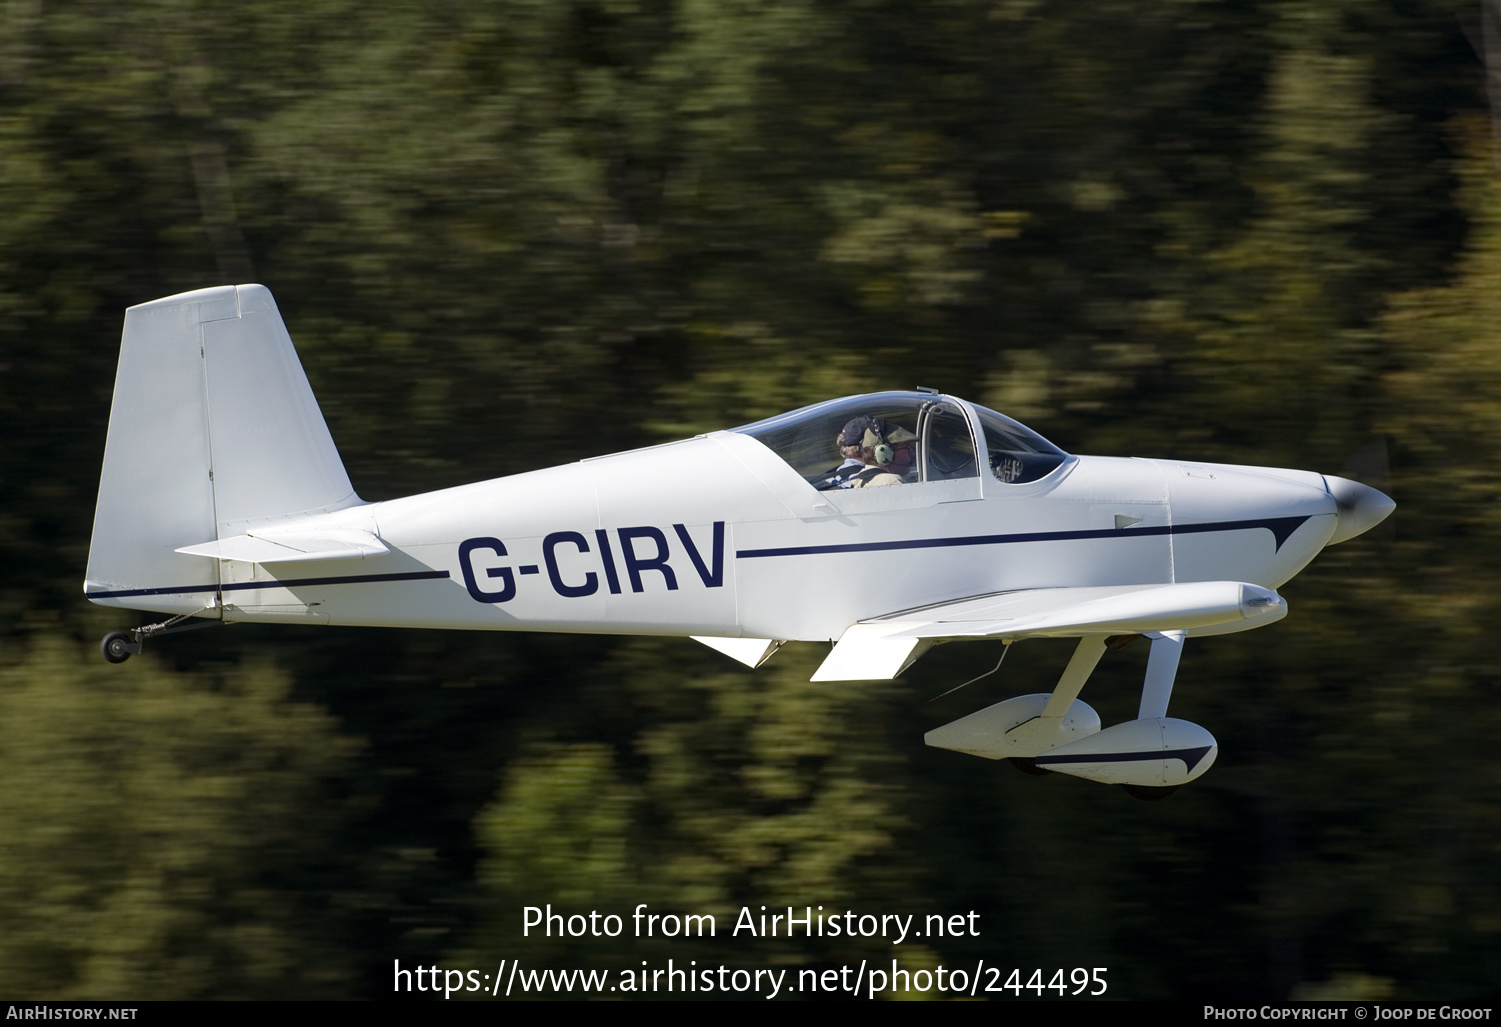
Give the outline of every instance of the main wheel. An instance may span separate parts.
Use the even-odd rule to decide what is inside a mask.
[[[1155,801],[1163,799],[1177,791],[1179,786],[1149,786],[1122,784],[1122,788],[1127,794],[1141,801]]]
[[[1007,758],[1013,767],[1026,774],[1034,776],[1041,776],[1053,773],[1053,771],[1036,765],[1035,758],[1017,757]]]
[[[132,654],[127,647],[131,642],[131,635],[127,632],[113,632],[106,635],[101,643],[101,652],[104,658],[110,663],[117,664],[125,662]]]

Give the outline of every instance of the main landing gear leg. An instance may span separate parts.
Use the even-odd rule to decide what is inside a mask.
[[[1049,737],[1057,732],[1063,719],[1101,659],[1107,644],[1104,636],[1087,636],[1080,639],[1069,663],[1039,716],[1014,730],[1025,728]],[[1011,765],[1026,774],[1039,776],[1053,773],[1048,769],[1036,766],[1035,757],[1010,757]]]
[[[1182,650],[1184,631],[1169,631],[1151,634],[1151,647],[1137,719],[1156,719],[1165,718]],[[1123,784],[1121,788],[1134,798],[1145,801],[1156,801],[1164,798],[1176,791],[1178,786],[1153,786]]]
[[[1166,631],[1151,634],[1151,645],[1138,715],[1138,719],[1165,718],[1182,650],[1184,631]]]

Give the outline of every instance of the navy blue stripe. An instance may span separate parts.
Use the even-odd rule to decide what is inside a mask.
[[[448,571],[424,571],[369,575],[355,575],[261,581],[185,586],[175,586],[141,589],[91,592],[86,593],[87,598],[116,598],[157,595],[249,590],[279,587],[290,587],[439,579],[446,579],[451,576]]]
[[[1063,764],[1083,764],[1117,762],[1138,762],[1161,759],[1179,759],[1190,773],[1211,750],[1211,746],[1174,750],[1165,750],[1131,753],[1108,753],[1053,755],[1046,754],[1036,757],[1034,762],[1039,766]]]
[[[736,551],[737,558],[756,558],[992,545],[1034,542],[1119,538],[1241,530],[1263,528],[1272,532],[1278,550],[1294,531],[1309,519],[1308,515],[1196,524],[1009,534],[926,539],[746,550]]]

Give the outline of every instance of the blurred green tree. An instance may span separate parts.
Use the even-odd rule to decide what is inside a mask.
[[[345,783],[359,748],[322,709],[288,699],[289,679],[266,664],[183,675],[142,656],[119,668],[96,661],[56,635],[40,635],[0,673],[0,921],[0,989],[12,996],[42,999],[323,998],[347,995],[353,969],[340,937],[341,909],[352,901],[353,859],[330,853],[350,814]]]
[[[936,651],[895,687],[827,692],[806,685],[812,655],[790,650],[752,677],[685,643],[240,629],[169,641],[181,672],[140,662],[96,673],[185,691],[166,756],[118,742],[140,772],[244,723],[245,756],[275,764],[266,732],[298,706],[236,699],[203,683],[270,673],[222,670],[221,660],[275,637],[300,684],[367,745],[365,760],[335,759],[320,728],[287,735],[285,788],[321,795],[329,774],[376,803],[332,835],[311,830],[281,855],[256,846],[263,825],[218,807],[173,850],[266,912],[222,915],[273,940],[252,971],[193,970],[179,994],[387,992],[389,960],[509,943],[508,907],[534,897],[527,880],[592,903],[625,891],[668,905],[827,899],[981,909],[1000,935],[942,950],[1029,962],[1040,952],[1117,967],[1122,994],[1283,996],[1299,980],[1402,981],[1401,995],[1485,978],[1494,912],[1481,865],[1494,846],[1481,713],[1458,722],[1435,711],[1486,708],[1489,481],[1488,200],[1456,203],[1452,116],[1477,107],[1476,71],[1448,0],[1310,2],[970,0],[756,4],[621,0],[240,4],[232,17],[198,0],[0,9],[0,617],[13,635],[87,624],[78,596],[123,306],[252,274],[275,291],[358,490],[377,500],[727,426],[837,394],[924,383],[1013,412],[1070,449],[1334,469],[1378,432],[1389,434],[1402,534],[1340,546],[1289,587],[1295,617],[1266,637],[1222,639],[1191,650],[1174,708],[1216,726],[1225,747],[1212,779],[1158,808],[921,749],[911,700],[989,668],[985,647]],[[289,976],[290,952],[323,952],[291,915],[354,889],[359,912],[326,920],[347,958],[321,983]],[[8,890],[23,930],[11,951],[48,962],[60,995],[106,977],[45,946],[48,932]],[[26,881],[87,857],[77,832],[47,850],[23,826],[3,865]],[[142,951],[228,930],[190,902],[178,919],[138,933]],[[1141,658],[1129,652],[1104,667],[1088,698],[1126,710]],[[67,914],[66,953],[107,951],[112,920]],[[1048,679],[1057,653],[1015,652],[996,685]],[[97,680],[38,640],[37,679]],[[159,980],[150,955],[108,970],[124,989]],[[1455,287],[1442,289],[1470,217],[1483,229]],[[228,742],[203,760],[202,775],[251,773]],[[127,820],[115,848],[149,853],[154,822]],[[75,729],[124,731],[134,721],[78,706]],[[56,756],[93,768],[91,749],[69,743]],[[961,714],[980,698],[968,690],[934,708]]]

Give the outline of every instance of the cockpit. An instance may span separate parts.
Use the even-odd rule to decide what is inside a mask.
[[[1068,458],[1066,453],[1018,422],[992,410],[928,391],[879,393],[831,400],[733,429],[757,439],[793,467],[811,485],[820,491],[876,485],[945,481],[978,477],[984,467],[992,479],[1009,485],[1037,481],[1060,467]],[[983,444],[976,444],[976,430]]]

